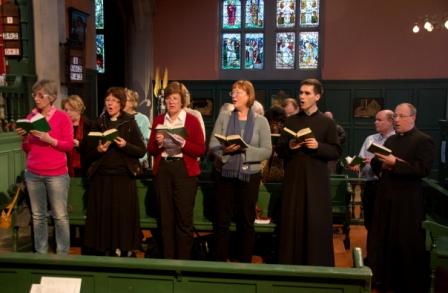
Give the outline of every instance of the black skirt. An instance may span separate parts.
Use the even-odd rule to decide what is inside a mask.
[[[92,178],[88,194],[87,216],[84,242],[86,249],[101,252],[112,252],[118,248],[123,251],[128,251],[135,250],[140,248],[140,233],[139,212],[138,199],[135,179],[127,174],[102,174],[98,172]]]

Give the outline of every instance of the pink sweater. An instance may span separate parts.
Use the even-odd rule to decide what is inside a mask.
[[[42,141],[30,134],[23,140],[22,147],[27,154],[26,165],[27,170],[38,175],[47,176],[55,176],[62,175],[68,172],[66,151],[67,152],[71,151],[73,147],[73,128],[71,120],[66,113],[53,107],[47,117],[51,129],[48,134],[53,138],[57,140],[56,146],[54,147],[47,143]],[[27,117],[28,119],[38,112],[34,109]]]

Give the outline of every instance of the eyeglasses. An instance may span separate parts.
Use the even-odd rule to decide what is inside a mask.
[[[47,94],[43,94],[38,92],[39,93],[32,93],[32,97],[34,98],[38,97],[37,98],[43,99],[41,98],[47,98],[51,96]]]
[[[239,96],[245,93],[242,91],[231,91],[228,93],[230,97],[237,96]]]
[[[398,119],[396,118],[401,119],[407,118],[413,116],[415,115],[409,114],[411,115],[399,114],[393,114],[393,119]]]

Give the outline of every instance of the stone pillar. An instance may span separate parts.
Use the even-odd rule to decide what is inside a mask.
[[[59,96],[65,96],[67,91],[61,84],[61,77],[65,73],[64,68],[65,60],[60,47],[66,40],[66,33],[65,29],[66,25],[66,16],[65,1],[55,0],[33,0],[34,32],[35,38],[36,74],[38,79],[50,79],[56,81],[59,86]],[[60,99],[56,100],[59,106]]]

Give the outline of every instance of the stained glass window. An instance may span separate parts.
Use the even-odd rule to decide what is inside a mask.
[[[104,41],[104,35],[102,34],[98,34],[96,37],[96,68],[98,73],[104,73],[105,71],[105,66]]]
[[[222,39],[222,69],[240,69],[241,65],[241,56],[240,52],[241,42],[241,34],[224,33]]]
[[[319,40],[319,32],[301,32],[299,39],[299,69],[317,69],[318,67]]]
[[[320,26],[321,0],[220,0],[220,10],[221,27],[220,38],[220,66],[223,76],[230,77],[258,78],[266,73],[274,77],[299,78],[310,74],[315,75],[321,67],[319,55],[320,39]]]
[[[98,73],[105,73],[105,54],[104,31],[104,5],[103,0],[95,0],[95,12],[96,34],[96,68]]]
[[[262,33],[249,33],[245,35],[245,69],[263,69],[263,64],[264,42],[264,37]]]
[[[319,24],[319,0],[300,0],[300,26],[303,27],[317,27]]]
[[[247,0],[246,4],[245,15],[245,23],[247,28],[263,28],[264,24],[264,0]]]
[[[104,29],[104,11],[103,0],[95,0],[95,17],[96,29]]]
[[[241,26],[241,1],[239,0],[226,0],[224,1],[222,17],[223,15],[223,28],[228,29],[239,29]]]
[[[295,26],[296,14],[296,1],[294,0],[277,0],[276,19],[277,27],[280,28],[291,28]]]
[[[291,32],[285,33],[276,33],[276,69],[294,69],[295,57],[295,33]]]

